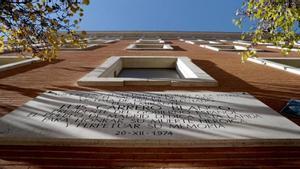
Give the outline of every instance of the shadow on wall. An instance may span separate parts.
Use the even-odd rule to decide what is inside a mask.
[[[63,67],[58,67],[58,69],[69,71],[74,72],[86,72],[87,73],[95,69],[95,67],[88,67],[84,66],[83,68],[83,66],[75,68],[71,68],[65,67],[61,66]]]
[[[216,88],[217,91],[232,92],[244,92],[253,90],[257,90],[257,88],[248,83],[241,79],[229,73],[218,67],[215,63],[208,60],[197,60],[193,59],[192,62],[209,74],[211,76],[217,80],[219,85],[217,89]]]
[[[274,87],[269,90],[261,89],[238,77],[225,71],[216,65],[215,63],[208,60],[193,60],[193,64],[194,63],[214,78],[218,81],[219,85],[218,87],[182,87],[160,86],[110,86],[88,87],[73,86],[63,85],[57,85],[48,89],[55,90],[83,90],[87,91],[92,90],[96,90],[121,91],[154,91],[177,90],[186,90],[190,91],[203,90],[215,91],[230,92],[247,92],[253,95],[266,104],[277,111],[280,111],[282,107],[283,107],[290,98],[300,97],[300,95],[296,94],[295,90],[300,90],[294,86],[284,86],[286,90],[278,90],[273,89],[279,84],[267,84]]]
[[[19,87],[15,86],[0,84],[0,91],[3,90],[7,91],[11,91],[19,93],[21,95],[26,96],[24,97],[29,97],[33,98],[38,96],[39,95],[43,92],[45,91],[37,89],[29,88]],[[12,111],[18,107],[14,104],[16,103],[9,104],[1,102],[0,103],[0,117],[6,114],[7,113]],[[0,96],[1,98],[1,94]]]
[[[253,95],[261,101],[277,111],[280,111],[281,109],[286,103],[290,98],[300,97],[295,91],[300,90],[294,86],[282,86],[286,90],[275,90],[271,88],[267,90],[265,89],[261,89],[256,86],[252,85],[238,77],[225,71],[219,67],[213,62],[206,60],[193,60],[193,64],[194,63],[205,71],[218,81],[219,85],[218,87],[182,87],[160,86],[126,86],[122,87],[118,86],[113,87],[113,86],[91,88],[76,86],[75,84],[71,85],[54,85],[48,90],[76,90],[89,91],[98,90],[123,91],[154,91],[177,90],[185,90],[192,91],[207,90],[211,91],[234,92],[247,92]],[[64,61],[62,60],[57,60],[50,63],[48,62],[43,62],[37,63],[8,71],[0,73],[0,79],[3,78],[25,72],[51,64],[55,64]],[[11,91],[15,91],[25,96],[31,97],[35,97],[44,91],[37,89],[20,87],[3,84],[0,84],[0,89]],[[3,109],[11,110],[12,109],[11,105],[1,105]],[[81,72],[83,70],[72,70],[72,73]],[[88,71],[91,68],[87,67],[83,67]],[[280,85],[275,83],[274,86],[278,85]],[[274,84],[267,84],[271,86]]]
[[[300,93],[299,88],[295,88],[294,86],[286,86],[285,84],[285,90],[272,90],[271,87],[275,87],[279,85],[277,84],[268,84],[266,85],[270,86],[270,90],[261,89],[256,86],[252,85],[236,76],[227,72],[220,68],[214,63],[210,61],[206,60],[193,60],[193,63],[200,67],[218,81],[220,87],[216,88],[216,91],[231,92],[247,92],[253,95],[261,101],[263,102],[272,108],[277,111],[280,111],[281,109],[286,103],[289,99],[297,97],[299,98],[300,96],[299,91]]]
[[[176,51],[187,51],[179,46],[176,46],[172,45],[172,46],[175,52]]]
[[[10,112],[18,108],[19,107],[15,106],[3,103],[0,102],[0,118],[6,114],[6,112]]]
[[[0,84],[0,90],[10,91],[14,91],[19,93],[24,96],[31,97],[33,98],[37,96],[41,93],[45,91],[39,89],[29,88],[14,86],[10,85]]]

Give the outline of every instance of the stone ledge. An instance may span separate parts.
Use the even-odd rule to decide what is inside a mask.
[[[68,48],[62,47],[61,46],[60,51],[85,51],[92,50],[102,47],[100,44],[88,44],[87,47],[83,48],[75,48],[77,47],[73,48]]]
[[[127,148],[201,148],[234,147],[300,147],[300,139],[265,139],[239,140],[235,139],[219,140],[213,140],[209,139],[205,140],[152,140],[108,140],[86,139],[37,139],[39,138],[32,139],[28,139],[24,138],[20,139],[8,138],[0,138],[0,145],[11,145],[34,146],[53,146],[76,147],[104,147]]]
[[[29,59],[28,59],[12,63],[8,64],[7,64],[0,66],[0,72],[3,71],[9,70],[20,67],[31,64],[40,60],[39,58],[33,58],[29,56],[26,58],[31,58]],[[0,58],[18,58],[18,56],[1,56]]]

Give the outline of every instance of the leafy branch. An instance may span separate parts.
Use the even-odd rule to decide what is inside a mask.
[[[297,47],[297,43],[300,39],[299,32],[300,10],[300,4],[299,0],[244,0],[242,7],[236,11],[236,18],[233,23],[242,29],[243,23],[250,22],[252,27],[248,28],[249,32],[243,33],[242,38],[246,37],[250,37],[252,39],[252,43],[251,48],[259,43],[273,43],[274,45],[282,47],[282,52],[287,55],[291,48]],[[242,54],[244,60],[256,53],[250,50]]]
[[[34,57],[38,57],[44,60],[51,60],[57,57],[57,50],[66,43],[81,47],[85,45],[83,38],[87,35],[84,31],[80,33],[73,31],[81,21],[84,14],[83,6],[89,4],[89,0],[22,0],[0,0],[0,54],[5,50],[17,50],[22,53],[27,52],[32,52]],[[6,44],[3,42],[6,38]]]

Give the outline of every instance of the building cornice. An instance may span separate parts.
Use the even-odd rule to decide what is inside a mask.
[[[212,39],[229,39],[227,40],[234,39],[240,39],[242,33],[238,32],[195,32],[175,31],[88,31],[89,36],[106,37],[120,37],[123,39],[127,39],[131,40],[132,39],[137,39],[143,37],[147,38],[149,37],[151,38],[156,37],[168,40],[176,39],[181,38],[187,39],[191,38],[208,39],[214,40]]]

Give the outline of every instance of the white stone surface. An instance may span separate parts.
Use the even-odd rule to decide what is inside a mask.
[[[190,87],[199,86],[217,86],[218,84],[216,80],[210,76],[204,71],[192,63],[191,59],[187,57],[158,56],[114,56],[109,58],[101,65],[77,81],[78,85],[85,86],[107,86],[112,85],[116,86],[131,85],[162,85],[169,84],[172,86],[192,86]],[[141,78],[117,77],[123,68],[168,68],[166,69],[172,68],[176,70],[180,77],[175,79],[170,76],[170,78]]]
[[[229,140],[242,141],[249,140],[259,142],[260,139],[277,140],[299,141],[300,137],[300,127],[271,109],[247,93],[200,92],[170,92],[94,92],[72,91],[65,92],[59,91],[50,91],[43,94],[12,112],[0,118],[0,144],[7,140],[13,141],[16,140],[34,141],[43,140],[44,142],[63,139],[83,141],[87,142],[116,141],[122,141],[133,142],[137,140],[151,141],[160,144],[154,140],[177,141],[180,143],[191,141],[215,140],[224,141]]]

